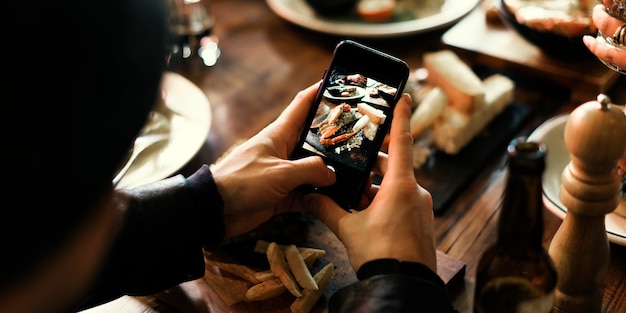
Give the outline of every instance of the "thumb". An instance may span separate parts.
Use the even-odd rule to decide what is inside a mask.
[[[292,161],[298,171],[297,176],[300,185],[304,185],[305,184],[312,185],[316,187],[323,187],[332,185],[336,179],[335,173],[326,166],[321,157],[317,156],[313,156],[294,160]]]

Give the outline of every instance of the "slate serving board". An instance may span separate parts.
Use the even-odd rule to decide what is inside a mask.
[[[432,155],[427,163],[415,172],[418,183],[428,190],[432,194],[434,205],[433,211],[437,215],[443,214],[451,202],[471,183],[473,179],[493,157],[497,153],[505,150],[508,143],[526,119],[531,116],[531,108],[513,102],[499,115],[478,135],[456,155],[449,155],[441,151],[437,151]]]

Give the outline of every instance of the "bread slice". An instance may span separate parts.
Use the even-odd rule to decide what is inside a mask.
[[[466,113],[453,106],[448,105],[440,118],[435,123],[433,129],[433,141],[438,148],[448,154],[456,154],[472,140],[477,135],[500,113],[513,101],[515,83],[504,75],[495,74],[483,80],[482,84],[487,92],[484,97],[485,101],[485,105],[480,109],[475,111],[471,114]]]
[[[440,86],[447,96],[451,106],[465,114],[471,114],[475,111],[480,111],[484,104],[485,89],[481,80],[466,63],[459,58],[453,51],[444,49],[434,52],[425,53],[423,57],[423,65],[428,71],[428,82],[436,86]]]

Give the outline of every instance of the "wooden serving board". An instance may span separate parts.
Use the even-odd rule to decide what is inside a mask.
[[[298,246],[324,249],[326,254],[315,262],[311,270],[312,274],[328,263],[332,263],[334,267],[333,279],[312,312],[327,312],[327,302],[331,295],[339,289],[358,280],[349,262],[344,246],[332,232],[322,223],[316,219],[295,213],[278,218],[278,222],[269,221],[265,228],[261,230],[224,247],[208,250],[213,254],[226,260],[248,265],[258,270],[269,269],[266,256],[253,251],[257,238],[267,241],[274,241],[280,244],[294,244]],[[155,295],[158,305],[166,307],[176,312],[216,312],[249,313],[254,312],[277,313],[290,313],[289,305],[296,299],[290,294],[286,293],[270,300],[251,302],[242,302],[229,306],[224,303],[214,289],[208,285],[205,280],[202,279],[183,284],[175,288]],[[463,285],[466,265],[460,261],[447,255],[441,251],[437,251],[438,273],[452,292]]]
[[[598,93],[607,91],[621,75],[604,66],[592,53],[574,58],[552,56],[545,53],[539,48],[526,40],[513,30],[500,23],[487,22],[484,6],[479,6],[441,36],[443,44],[456,52],[470,63],[485,66],[501,71],[525,76],[542,81],[558,84],[571,89],[571,100],[584,100],[595,99]]]

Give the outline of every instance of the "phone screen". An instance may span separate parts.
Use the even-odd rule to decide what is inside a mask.
[[[362,74],[339,66],[334,66],[329,75],[320,101],[317,105],[316,114],[309,128],[303,148],[326,157],[357,170],[363,171],[367,169],[368,158],[374,154],[380,148],[375,144],[378,133],[387,130],[382,126],[390,116],[391,102],[398,91],[398,86],[389,85]]]
[[[377,155],[391,122],[393,109],[400,96],[408,78],[408,66],[402,60],[352,41],[343,41],[337,47],[330,65],[326,71],[317,95],[316,100],[311,109],[307,125],[300,136],[300,140],[295,152],[296,157],[304,155],[319,155],[323,157],[327,165],[335,170],[337,181],[333,186],[313,189],[331,196],[340,205],[345,208],[350,208],[355,205],[368,180],[370,172],[376,160]]]

